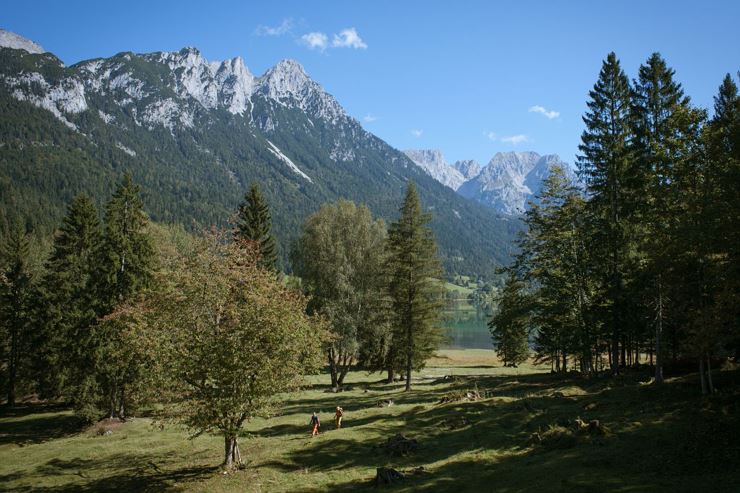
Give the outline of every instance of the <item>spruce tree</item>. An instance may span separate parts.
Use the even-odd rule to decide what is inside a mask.
[[[659,53],[654,53],[639,69],[638,77],[634,82],[632,119],[634,138],[633,144],[637,184],[641,193],[636,195],[635,202],[639,204],[640,232],[640,244],[652,282],[655,329],[655,350],[656,358],[655,381],[660,384],[663,380],[663,366],[665,351],[664,326],[670,310],[669,297],[670,276],[675,267],[673,253],[676,220],[680,213],[680,205],[685,199],[676,176],[678,163],[689,155],[697,122],[695,117],[691,117],[690,101],[674,78],[675,71],[669,68]],[[676,333],[672,346],[677,347]]]
[[[116,323],[107,323],[105,317],[131,304],[149,285],[153,274],[154,251],[147,229],[149,222],[143,208],[139,186],[134,183],[130,174],[126,173],[106,207],[103,238],[95,255],[94,298],[94,308],[98,319],[85,332],[85,336],[81,341],[81,350],[86,367],[77,372],[73,386],[72,399],[79,414],[91,420],[106,412],[111,418],[116,415],[122,419],[125,415],[126,390],[132,375],[139,374],[132,368],[131,356],[125,338],[109,333]]]
[[[97,269],[96,256],[101,245],[102,235],[98,211],[92,199],[83,193],[73,199],[54,239],[52,252],[46,264],[46,273],[41,287],[43,304],[40,317],[42,324],[39,361],[43,367],[37,370],[42,394],[56,395],[63,391],[65,384],[70,382],[71,374],[89,370],[89,356],[82,343],[88,339],[89,331],[96,318],[95,306],[94,277]]]
[[[499,357],[503,362],[505,366],[511,366],[515,367],[527,360],[529,356],[529,346],[528,342],[530,318],[530,310],[524,290],[524,283],[515,277],[511,271],[501,295],[498,299],[498,306],[496,312],[490,320],[488,325],[491,332],[493,343]]]
[[[586,128],[582,135],[581,154],[577,159],[580,177],[586,185],[589,196],[588,211],[594,234],[590,241],[590,248],[604,259],[599,276],[611,341],[610,354],[612,373],[619,373],[619,345],[623,323],[623,287],[627,262],[628,238],[627,224],[629,211],[630,190],[634,185],[630,183],[632,129],[630,124],[631,114],[631,91],[629,81],[622,69],[616,56],[612,51],[603,63],[597,83],[589,94],[588,111],[583,118]]]
[[[425,361],[438,346],[440,339],[438,324],[443,304],[444,291],[440,279],[442,272],[435,240],[431,230],[427,225],[431,218],[431,214],[423,212],[420,200],[414,184],[409,183],[402,207],[400,219],[390,226],[388,244],[389,290],[392,306],[393,342],[387,363],[390,379],[394,372],[405,366],[406,390],[411,390],[411,370],[423,367]]]
[[[259,187],[256,183],[252,183],[249,190],[245,196],[243,203],[239,206],[235,239],[257,242],[261,258],[259,264],[264,268],[274,271],[278,271],[277,244],[272,232],[271,216],[268,204]]]
[[[30,358],[27,352],[33,325],[33,279],[29,264],[29,236],[19,227],[11,231],[2,247],[0,262],[2,269],[0,273],[0,316],[1,352],[3,362],[1,366],[8,373],[5,377],[7,387],[6,392],[7,405],[11,407],[15,405],[17,384],[20,376]]]
[[[125,173],[121,182],[105,208],[105,224],[103,241],[99,250],[99,300],[98,315],[104,315],[111,312],[115,305],[130,298],[148,285],[151,278],[154,253],[150,238],[146,230],[149,222],[143,207],[143,202],[140,196],[140,187],[134,183],[130,173]]]

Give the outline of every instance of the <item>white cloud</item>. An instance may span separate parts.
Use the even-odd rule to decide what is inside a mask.
[[[423,134],[423,130],[417,129],[412,129],[411,132],[412,135],[418,138],[422,136]]]
[[[328,36],[321,32],[310,32],[301,36],[301,42],[305,45],[310,49],[317,49],[323,51],[327,48],[328,44]]]
[[[280,25],[274,27],[261,25],[258,26],[255,31],[255,35],[262,36],[280,36],[286,34],[290,32],[293,26],[293,22],[292,18],[287,18],[282,21]]]
[[[543,115],[549,119],[553,119],[559,117],[560,113],[556,111],[552,110],[548,110],[542,106],[536,105],[529,108],[529,112],[539,113]]]
[[[484,132],[484,134],[489,140],[493,141],[497,140],[497,135],[495,132],[489,131],[488,132]]]
[[[516,145],[520,143],[527,142],[529,141],[529,139],[526,135],[522,134],[518,134],[516,135],[509,136],[505,137],[503,137],[499,140],[502,142],[507,143],[514,145]]]
[[[338,34],[334,34],[332,43],[332,47],[339,48],[345,47],[357,49],[365,49],[369,46],[362,40],[354,27],[341,30]]]
[[[363,121],[369,123],[375,122],[375,121],[379,118],[370,114],[367,114],[367,115],[363,117]]]

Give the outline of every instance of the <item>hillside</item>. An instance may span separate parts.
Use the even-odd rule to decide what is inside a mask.
[[[206,60],[196,48],[146,54],[120,53],[110,58],[90,60],[66,68],[52,53],[35,53],[7,47],[0,51],[0,229],[17,220],[46,235],[54,230],[67,203],[77,192],[86,191],[101,204],[123,172],[129,169],[142,187],[147,210],[154,221],[179,222],[194,230],[212,224],[225,226],[251,181],[259,181],[272,206],[276,232],[282,246],[283,259],[304,218],[325,202],[342,197],[368,204],[374,214],[393,221],[407,181],[416,181],[424,206],[434,214],[432,226],[438,239],[444,264],[449,273],[491,275],[496,267],[508,262],[511,239],[520,228],[519,221],[500,216],[435,181],[403,154],[365,130],[294,61],[284,60],[259,77],[252,75],[240,57],[218,63]]]

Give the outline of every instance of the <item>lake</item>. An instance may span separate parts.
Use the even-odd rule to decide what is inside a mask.
[[[445,311],[444,317],[442,322],[443,332],[447,339],[443,344],[441,348],[448,349],[493,349],[490,332],[487,323],[491,317],[482,310],[470,309],[456,309]]]

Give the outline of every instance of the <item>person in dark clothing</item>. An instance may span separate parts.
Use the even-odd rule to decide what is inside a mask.
[[[317,414],[314,412],[312,415],[310,422],[311,428],[312,426],[312,431],[311,436],[313,437],[318,435],[319,433],[320,424],[320,420]]]

